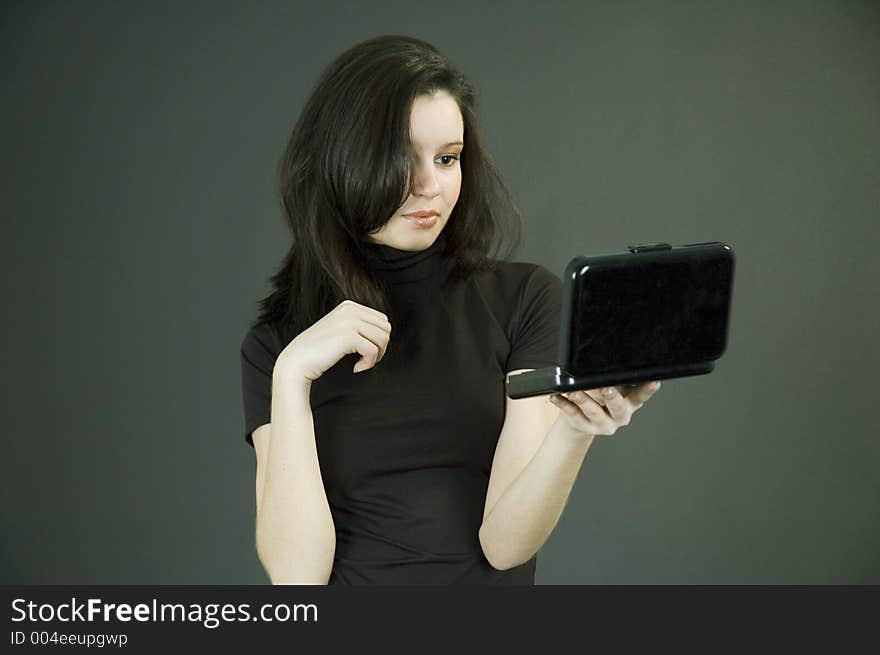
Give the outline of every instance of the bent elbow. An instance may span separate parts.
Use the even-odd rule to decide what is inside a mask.
[[[496,559],[492,557],[484,550],[483,553],[485,558],[493,568],[499,571],[504,571],[508,570],[513,567]]]
[[[484,557],[493,568],[500,571],[504,571],[514,567],[515,564],[504,558],[485,541],[482,526],[479,532],[479,540],[482,552]]]
[[[275,541],[268,539],[258,530],[256,536],[256,547],[257,555],[272,585],[327,585],[331,576],[335,553],[335,534],[330,534],[320,543],[311,542],[304,544],[298,541],[286,540]]]

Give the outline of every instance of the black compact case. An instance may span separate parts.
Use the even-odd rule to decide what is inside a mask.
[[[513,399],[552,393],[640,383],[655,380],[709,374],[726,348],[734,273],[734,253],[729,245],[718,241],[673,246],[665,242],[630,246],[626,252],[573,258],[566,267],[563,276],[563,297],[557,365],[511,376],[506,385],[506,394]]]

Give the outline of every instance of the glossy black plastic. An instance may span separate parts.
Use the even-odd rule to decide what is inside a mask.
[[[592,256],[577,256],[569,262],[563,275],[563,300],[557,366],[512,376],[506,386],[507,396],[515,398],[697,375],[710,373],[726,348],[734,275],[734,253],[729,245],[718,241],[674,246],[664,243],[629,246],[627,252]]]

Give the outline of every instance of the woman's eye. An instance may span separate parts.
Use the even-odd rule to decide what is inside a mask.
[[[448,155],[442,155],[440,158],[441,160],[449,158],[453,161],[445,162],[443,162],[443,165],[447,167],[451,167],[454,163],[454,162],[459,160],[459,157],[455,155],[451,155],[447,154]]]

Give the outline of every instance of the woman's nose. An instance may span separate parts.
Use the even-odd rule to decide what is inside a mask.
[[[433,162],[427,166],[423,165],[418,165],[415,174],[415,183],[413,189],[413,194],[432,197],[437,195],[441,189],[437,177],[436,172],[433,167]]]

